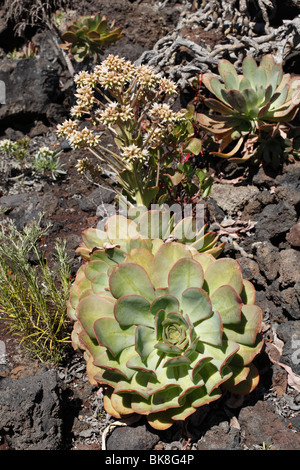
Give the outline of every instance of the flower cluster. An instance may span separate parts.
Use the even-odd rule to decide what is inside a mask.
[[[109,55],[101,64],[96,66],[94,70],[94,77],[97,82],[106,90],[110,89],[115,90],[120,90],[128,83],[133,79],[135,71],[135,67],[131,62],[117,56]]]
[[[126,122],[134,118],[134,113],[130,105],[131,104],[121,105],[117,102],[113,102],[108,105],[103,109],[97,110],[95,113],[95,117],[101,122],[106,125],[114,125],[117,121]]]
[[[180,111],[176,113],[172,111],[169,105],[165,103],[162,104],[158,103],[154,103],[150,111],[149,110],[149,115],[151,119],[157,121],[161,124],[175,123],[175,122],[179,121],[185,117],[185,112]]]
[[[79,122],[75,120],[74,121],[69,119],[70,120],[65,120],[62,124],[58,124],[57,127],[57,133],[60,137],[69,139],[72,135],[77,129],[79,124]]]
[[[83,174],[86,172],[89,166],[89,159],[86,157],[82,159],[79,159],[76,165],[75,165],[77,169],[78,173]]]
[[[17,143],[12,141],[9,139],[4,139],[0,141],[0,152],[8,153],[18,150],[18,145]]]
[[[93,89],[88,85],[85,85],[80,88],[77,88],[77,93],[75,93],[75,95],[77,99],[77,104],[81,105],[82,107],[86,107],[87,109],[91,109],[91,108],[95,102],[95,98]]]
[[[90,72],[82,71],[74,77],[77,86],[76,95],[76,102],[71,111],[72,120],[67,120],[58,126],[58,133],[61,137],[66,138],[74,150],[86,146],[94,156],[105,162],[118,176],[118,181],[122,188],[123,194],[129,191],[129,197],[139,203],[148,202],[155,192],[152,188],[149,196],[144,198],[144,188],[151,188],[158,183],[161,173],[160,168],[169,166],[181,151],[180,146],[176,144],[181,131],[174,127],[180,124],[184,129],[187,120],[186,111],[174,112],[168,103],[168,97],[177,93],[176,84],[171,80],[156,73],[154,69],[147,65],[136,65],[118,56],[110,55]],[[108,131],[114,139],[116,146],[115,150],[99,141],[104,130]],[[86,161],[80,160],[77,165],[78,172],[88,171],[92,175],[91,166],[87,167]],[[80,130],[80,120],[89,121],[89,126]]]
[[[159,77],[156,75],[151,67],[144,65],[142,65],[136,68],[136,79],[138,84],[143,88],[151,89],[156,87],[159,82]]]
[[[92,130],[87,128],[83,128],[82,130],[77,130],[73,131],[71,135],[68,138],[70,144],[73,149],[78,149],[84,147],[94,147],[98,144],[100,139],[99,135],[95,134]]]
[[[163,77],[163,78],[160,79],[159,86],[161,92],[166,94],[173,95],[177,94],[177,91],[176,84],[171,80]]]
[[[74,80],[77,86],[80,87],[88,86],[92,88],[95,86],[96,82],[96,77],[94,73],[90,73],[86,71],[80,71],[79,73],[74,76]]]
[[[43,146],[42,145],[36,154],[37,157],[40,158],[46,159],[53,156],[53,155],[58,152],[52,150],[47,146]]]
[[[125,161],[132,162],[136,161],[136,160],[141,162],[146,161],[148,156],[148,152],[146,149],[142,149],[134,144],[131,145],[126,147],[123,147],[122,156]]]

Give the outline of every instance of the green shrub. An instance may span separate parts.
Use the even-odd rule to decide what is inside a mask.
[[[69,323],[66,313],[66,303],[69,295],[70,285],[70,273],[65,250],[65,242],[61,240],[56,240],[51,266],[40,253],[37,244],[41,237],[45,236],[49,227],[42,229],[39,221],[27,226],[20,232],[12,220],[7,219],[6,223],[2,222],[0,226],[0,310],[2,317],[9,331],[18,337],[25,348],[33,357],[43,361],[58,363],[64,356],[66,347],[69,343]]]

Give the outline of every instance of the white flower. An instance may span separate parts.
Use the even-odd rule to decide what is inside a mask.
[[[113,90],[120,89],[126,84],[132,80],[134,76],[135,66],[131,62],[113,55],[109,55],[101,64],[96,66],[94,70],[94,75],[98,83],[105,89],[109,89]]]
[[[95,86],[96,80],[96,75],[95,77],[94,73],[90,73],[86,71],[80,71],[79,73],[74,76],[74,80],[77,86],[80,87],[88,86],[92,88]]]
[[[136,78],[137,82],[142,88],[146,88],[151,89],[156,87],[159,81],[159,77],[155,73],[151,67],[144,65],[142,65],[136,68]]]
[[[126,122],[134,118],[134,113],[130,105],[119,105],[116,101],[108,105],[102,110],[97,110],[95,113],[96,118],[100,120],[104,124],[108,125],[112,125],[119,121]]]
[[[162,124],[175,122],[175,113],[171,110],[170,106],[164,103],[163,104],[155,103],[154,103],[150,111],[149,110],[149,114],[153,120],[157,120],[158,122]]]
[[[176,84],[172,80],[165,78],[161,78],[159,84],[159,88],[162,93],[165,93],[171,95],[177,94]]]
[[[78,160],[77,164],[75,166],[77,169],[78,173],[82,174],[86,172],[88,168],[89,164],[89,160],[86,156],[85,158]]]
[[[93,105],[95,102],[95,98],[94,93],[92,88],[87,85],[86,85],[79,88],[77,89],[75,95],[77,98],[77,105],[86,108],[90,109]]]
[[[92,147],[96,146],[99,142],[100,138],[100,136],[93,133],[93,131],[87,128],[85,128],[81,130],[72,131],[74,132],[68,137],[69,142],[72,147],[72,148],[76,149],[87,146]]]
[[[13,151],[18,150],[18,145],[17,143],[12,141],[9,139],[4,139],[0,141],[0,151],[2,151],[8,153]]]
[[[67,137],[69,136],[77,129],[78,125],[78,121],[69,120],[65,120],[62,124],[57,125],[57,134],[61,137]]]
[[[146,160],[148,156],[148,151],[144,149],[142,150],[137,146],[134,144],[131,145],[123,148],[122,156],[125,160],[129,162],[133,162],[136,160],[142,161],[142,162]]]

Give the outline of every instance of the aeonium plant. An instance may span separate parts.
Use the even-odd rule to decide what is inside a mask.
[[[143,65],[138,66],[117,56],[109,55],[103,62],[95,67],[93,72],[82,71],[75,78],[77,89],[76,95],[77,101],[71,112],[73,118],[58,126],[58,134],[68,140],[73,148],[87,147],[92,154],[116,173],[119,185],[118,196],[124,196],[132,204],[143,205],[147,207],[164,193],[164,188],[161,184],[161,177],[185,152],[200,153],[201,141],[194,136],[194,129],[189,110],[173,111],[168,99],[177,93],[175,82],[158,75],[149,66]],[[89,158],[78,161],[78,171],[84,172],[92,167]],[[113,148],[103,143],[104,135],[107,131],[113,136],[115,147]],[[103,170],[99,166],[98,175]]]
[[[242,64],[242,74],[238,73],[232,63],[225,59],[220,60],[218,67],[220,78],[211,73],[203,74],[203,82],[206,87],[216,98],[208,98],[203,102],[215,113],[211,115],[199,113],[196,118],[202,128],[212,133],[219,146],[218,151],[212,153],[220,157],[229,159],[236,162],[242,162],[250,159],[254,163],[262,161],[275,167],[279,165],[281,158],[284,154],[284,149],[290,145],[288,137],[292,127],[290,124],[298,113],[300,100],[300,76],[283,73],[282,64],[277,63],[273,55],[269,54],[262,57],[259,66],[252,56],[245,57]]]
[[[193,218],[184,218],[175,225],[168,211],[143,211],[133,217],[113,216],[107,220],[105,231],[90,228],[83,233],[83,242],[77,252],[86,260],[79,270],[72,287],[68,307],[68,315],[74,322],[72,342],[74,348],[83,350],[87,365],[87,371],[90,382],[95,385],[100,384],[104,389],[104,407],[108,413],[119,420],[134,414],[144,416],[153,428],[163,430],[168,428],[177,421],[184,421],[200,407],[220,398],[225,391],[241,394],[249,394],[257,385],[260,378],[252,361],[262,348],[263,342],[260,332],[262,317],[261,309],[255,303],[255,290],[252,284],[243,278],[238,261],[224,258],[216,259],[223,249],[214,233],[204,234],[205,226],[199,232],[193,228]]]

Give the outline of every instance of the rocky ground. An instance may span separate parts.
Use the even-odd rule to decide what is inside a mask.
[[[216,162],[208,168],[216,177],[211,196],[205,203],[207,220],[210,228],[219,232],[221,240],[227,242],[224,254],[239,260],[245,278],[253,282],[257,290],[257,302],[264,312],[263,331],[266,346],[254,362],[260,373],[260,385],[242,401],[228,394],[211,405],[200,408],[186,426],[175,425],[168,431],[157,433],[150,429],[143,420],[119,425],[103,410],[101,389],[91,386],[86,378],[84,361],[80,355],[71,352],[64,364],[56,368],[32,360],[24,352],[16,339],[2,330],[0,338],[5,344],[4,354],[0,358],[0,449],[23,450],[102,450],[213,450],[217,449],[236,450],[298,450],[300,446],[300,309],[300,224],[299,220],[300,198],[300,163],[285,164],[276,172],[259,167],[252,169],[224,162]],[[50,254],[56,237],[66,239],[69,259],[74,275],[81,262],[75,254],[83,229],[97,225],[114,207],[112,191],[96,185],[77,173],[75,164],[85,151],[74,151],[58,140],[55,131],[56,125],[66,118],[72,98],[72,84],[60,56],[50,46],[48,33],[37,32],[35,38],[42,51],[37,58],[11,62],[4,56],[0,63],[0,79],[7,82],[7,104],[0,106],[1,136],[15,140],[26,135],[30,137],[30,151],[45,145],[63,147],[62,160],[66,174],[54,181],[49,175],[39,177],[28,171],[20,179],[18,173],[1,180],[0,206],[5,209],[5,217],[11,217],[21,229],[41,212],[45,213],[44,220],[53,223],[43,247]],[[101,1],[101,13],[109,15],[124,26],[125,37],[118,44],[108,50],[136,61],[144,51],[151,50],[158,40],[171,31],[186,7],[185,2],[167,2],[117,0],[113,3]],[[186,38],[201,42],[206,39],[212,46],[223,39],[221,33],[206,32],[198,26],[197,30],[185,27]],[[82,14],[98,12],[98,1],[74,2]],[[6,51],[10,31],[0,13],[0,46]],[[185,95],[185,102],[194,97]]]

